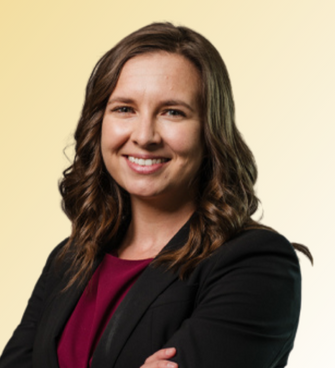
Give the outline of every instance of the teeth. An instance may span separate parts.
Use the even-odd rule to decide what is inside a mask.
[[[128,160],[138,165],[145,166],[150,166],[154,164],[159,164],[167,161],[168,160],[164,158],[160,159],[142,159],[136,158],[132,156],[128,156]]]

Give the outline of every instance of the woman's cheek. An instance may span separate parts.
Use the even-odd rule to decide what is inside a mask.
[[[105,121],[103,121],[102,130],[102,148],[106,148],[113,151],[117,150],[125,144],[130,137],[130,133],[129,124],[122,121],[108,119]]]

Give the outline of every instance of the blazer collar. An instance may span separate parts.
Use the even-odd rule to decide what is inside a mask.
[[[122,301],[110,320],[94,352],[91,367],[95,368],[114,365],[124,345],[128,339],[131,333],[138,323],[143,315],[156,298],[173,282],[178,278],[177,274],[166,270],[163,266],[157,267],[148,266],[144,271]],[[188,238],[190,219],[178,232],[163,249],[163,251],[178,248],[185,244]]]

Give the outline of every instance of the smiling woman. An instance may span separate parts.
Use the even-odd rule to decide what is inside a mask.
[[[143,28],[126,37],[102,57],[95,68],[88,83],[83,111],[75,134],[76,154],[73,164],[65,171],[59,188],[63,197],[63,209],[72,222],[72,234],[57,246],[50,256],[33,292],[22,320],[0,358],[0,368],[88,368],[153,368],[157,367],[228,368],[280,368],[285,366],[295,338],[300,312],[301,282],[299,265],[294,248],[301,250],[312,259],[307,248],[290,242],[273,230],[251,219],[259,204],[254,189],[257,171],[253,156],[237,129],[234,119],[234,104],[229,77],[220,55],[211,43],[199,34],[185,27],[176,27],[168,23],[156,23]]]

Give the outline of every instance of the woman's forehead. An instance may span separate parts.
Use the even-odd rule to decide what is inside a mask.
[[[116,86],[111,96],[112,99],[119,95],[132,93],[137,94],[147,95],[155,94],[164,95],[169,98],[183,97],[189,99],[197,98],[200,91],[200,74],[194,65],[182,55],[163,52],[156,52],[139,55],[127,61],[122,69]]]

